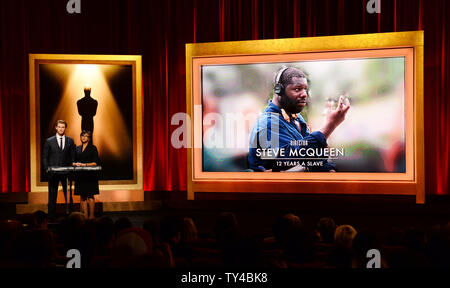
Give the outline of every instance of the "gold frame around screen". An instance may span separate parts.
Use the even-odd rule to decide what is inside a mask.
[[[401,32],[285,39],[190,44],[186,44],[186,67],[187,111],[192,121],[190,136],[191,141],[187,156],[188,167],[188,199],[194,199],[196,192],[240,192],[273,193],[277,191],[283,193],[360,194],[416,195],[416,203],[425,203],[424,145],[423,78],[424,34],[422,30],[412,32]],[[306,60],[345,58],[373,58],[382,57],[405,56],[405,120],[407,173],[313,173],[261,173],[239,172],[202,172],[201,148],[193,148],[202,146],[202,131],[198,132],[198,127],[202,127],[194,112],[194,105],[201,105],[201,86],[200,70],[202,65],[286,62]]]
[[[41,150],[39,130],[40,121],[39,108],[40,103],[39,98],[39,64],[98,64],[121,65],[132,65],[133,75],[133,170],[133,180],[119,180],[99,181],[99,187],[101,191],[122,191],[143,190],[143,173],[142,164],[143,158],[142,135],[142,57],[139,55],[86,55],[64,54],[29,54],[30,114],[30,168],[31,192],[48,192],[47,183],[40,181],[41,162],[40,160]]]

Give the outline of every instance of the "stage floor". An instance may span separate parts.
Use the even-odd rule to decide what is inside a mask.
[[[101,209],[106,212],[121,211],[136,211],[151,210],[158,207],[158,202],[144,202],[144,191],[101,191],[101,193],[95,196],[96,202],[101,204]],[[37,210],[41,210],[47,213],[48,193],[46,192],[31,192],[27,194],[27,203],[21,203],[16,205],[16,214],[32,213]],[[57,202],[58,206],[65,205],[64,194],[60,189],[57,196]],[[80,197],[76,195],[73,195],[73,203],[75,204],[80,203]]]

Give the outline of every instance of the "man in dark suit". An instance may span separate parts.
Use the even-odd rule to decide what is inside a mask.
[[[48,167],[62,167],[71,166],[74,161],[75,153],[75,145],[73,139],[65,135],[65,131],[67,127],[67,123],[63,120],[58,120],[55,127],[56,135],[46,139],[43,149],[42,160],[43,169],[48,173],[48,191],[49,195],[48,206],[48,213],[49,217],[55,217],[58,187],[60,182],[63,188],[66,204],[67,202],[67,172],[49,172]],[[72,195],[70,195],[70,203],[72,206],[73,202]]]

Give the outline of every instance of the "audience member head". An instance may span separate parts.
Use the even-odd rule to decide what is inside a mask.
[[[35,215],[31,213],[26,213],[18,216],[20,222],[21,222],[24,229],[32,229],[36,227],[37,225]]]
[[[353,250],[355,253],[355,261],[354,266],[360,268],[364,268],[368,261],[367,254],[369,250],[375,249],[381,252],[381,246],[377,239],[375,235],[367,231],[361,231],[356,234],[353,240]]]
[[[177,217],[170,216],[163,219],[160,224],[160,238],[161,242],[163,242],[171,244],[177,244],[181,241],[182,224],[181,220]]]
[[[341,225],[336,228],[336,230],[334,236],[335,244],[338,246],[346,248],[351,249],[353,244],[353,240],[357,233],[357,231],[350,225]]]
[[[114,237],[114,232],[115,232],[113,220],[109,217],[104,216],[95,220],[96,244],[97,253],[101,253],[102,254],[107,252],[105,251],[107,247],[111,245]]]
[[[405,232],[404,229],[403,229],[399,227],[392,227],[388,235],[387,244],[386,242],[387,245],[396,246],[400,246],[404,245],[404,236]]]
[[[404,253],[403,257],[404,261],[402,267],[411,268],[422,268],[429,267],[429,259],[427,259],[425,246],[426,240],[425,233],[417,228],[410,228],[405,230],[404,245],[407,249],[406,253]]]
[[[111,267],[129,267],[140,257],[144,255],[153,253],[153,244],[151,235],[143,229],[138,227],[132,227],[121,230],[118,234],[114,242],[112,250],[112,258]]]
[[[198,238],[198,233],[197,228],[192,218],[186,217],[183,220],[183,229],[182,240],[184,241],[188,241],[197,240]]]
[[[375,235],[369,232],[364,230],[356,234],[353,240],[353,245],[354,251],[358,254],[365,255],[369,249],[376,249],[380,250],[381,246]]]
[[[68,224],[74,228],[78,228],[84,225],[86,221],[86,218],[83,213],[77,212],[73,212],[69,215],[68,220]]]
[[[122,218],[117,219],[114,224],[115,232],[116,235],[118,235],[121,231],[125,229],[130,228],[133,226],[129,218],[125,217],[120,217]]]
[[[48,219],[48,214],[41,210],[38,210],[33,213],[34,214],[37,226],[42,229],[47,229]]]
[[[425,245],[425,233],[415,228],[410,228],[405,231],[404,242],[405,247],[409,249],[420,250],[424,249]]]
[[[297,227],[302,227],[303,225],[299,217],[298,216],[291,213],[289,213],[283,216],[283,217],[289,220]]]
[[[300,264],[310,260],[313,256],[312,247],[312,241],[305,229],[299,217],[293,214],[287,214],[277,219],[273,225],[273,231],[278,247],[283,250],[285,257],[288,262],[293,262]]]
[[[247,238],[241,238],[236,241],[230,243],[230,245],[226,245],[222,254],[222,260],[225,267],[242,268],[262,268],[264,264],[263,250],[262,249],[260,243],[259,243],[253,239]]]
[[[160,232],[160,223],[157,221],[151,219],[146,221],[143,224],[143,229],[150,233],[152,237],[153,242],[155,246],[159,246]]]
[[[235,216],[234,213],[229,212],[226,212],[219,214],[216,219],[216,222],[214,230],[216,238],[216,240],[221,247],[226,241],[227,243],[227,240],[233,239],[238,237],[238,224]]]
[[[334,234],[336,229],[336,225],[333,219],[331,218],[323,217],[325,218],[321,218],[317,224],[316,231],[317,234],[320,242],[329,243],[333,243],[334,239]]]
[[[13,260],[15,264],[20,266],[27,267],[49,267],[55,250],[51,236],[48,230],[40,229],[28,229],[21,232],[14,246],[13,256]]]
[[[427,254],[431,267],[438,268],[450,268],[450,262],[447,260],[450,259],[450,231],[447,226],[436,225],[436,226],[431,227],[427,234]]]
[[[114,242],[114,248],[115,252],[125,252],[127,253],[122,255],[128,255],[137,256],[153,252],[153,244],[151,236],[148,232],[141,228],[137,227],[132,227],[122,230],[118,235]]]
[[[277,242],[281,244],[292,238],[293,235],[297,235],[302,230],[303,226],[301,221],[299,217],[291,213],[289,213],[277,219],[274,223],[272,229]]]
[[[328,256],[328,265],[339,268],[348,268],[352,267],[352,263],[355,257],[353,247],[353,241],[356,235],[357,235],[357,231],[353,227],[349,225],[341,225],[336,228],[334,236],[334,242],[331,250]]]
[[[88,267],[91,261],[94,256],[96,247],[96,223],[95,219],[88,219],[81,213],[77,212],[77,214],[73,213],[69,216],[73,222],[69,226],[72,230],[66,235],[65,248],[68,249],[75,249],[79,250],[82,256],[81,259],[81,267]]]
[[[0,260],[9,260],[11,256],[11,253],[18,237],[23,229],[22,225],[20,221],[12,220],[7,220],[3,221],[0,221]]]

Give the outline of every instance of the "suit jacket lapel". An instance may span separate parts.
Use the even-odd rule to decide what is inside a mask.
[[[58,140],[56,136],[54,136],[54,140],[52,141],[55,146],[56,144],[56,148],[59,149],[61,149],[59,147]]]

